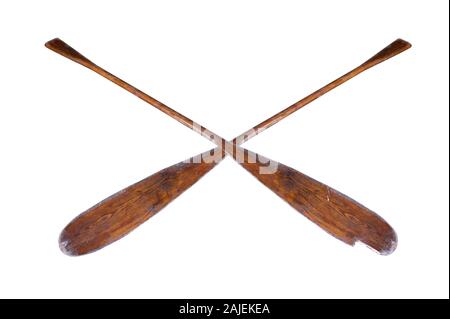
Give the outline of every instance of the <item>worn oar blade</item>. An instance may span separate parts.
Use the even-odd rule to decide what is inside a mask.
[[[168,167],[122,190],[102,201],[78,216],[67,225],[62,232],[59,239],[60,248],[65,254],[76,256],[93,252],[121,238],[153,216],[197,181],[215,166],[225,155],[216,149],[215,153],[208,151],[190,159]]]
[[[298,211],[333,236],[348,244],[353,245],[359,241],[372,248],[384,256],[393,252],[397,245],[397,237],[395,231],[385,220],[375,213],[347,196],[287,166],[259,155],[250,151],[240,148],[245,154],[245,160],[238,161],[241,165],[261,182]]]

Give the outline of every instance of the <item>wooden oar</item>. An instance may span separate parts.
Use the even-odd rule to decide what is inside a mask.
[[[232,144],[202,126],[198,132],[220,146],[213,155],[213,162],[189,163],[185,161],[165,169],[127,188],[96,205],[73,220],[63,231],[60,238],[61,250],[70,255],[80,255],[97,250],[122,237],[160,210],[216,165],[225,155],[224,151],[237,158],[233,150],[233,146],[240,152],[245,151],[247,158],[239,163],[261,181],[300,212],[334,236],[349,244],[361,241],[383,254],[387,254],[393,251],[396,245],[396,235],[392,228],[380,217],[366,208],[336,191],[287,166],[271,161],[279,169],[272,175],[260,174],[261,168],[266,166],[267,159]],[[410,44],[402,40],[397,40],[367,62],[269,119],[254,127],[256,129],[267,128],[342,83],[369,68],[409,48]],[[59,39],[55,39],[46,43],[47,47],[93,70],[134,94],[190,128],[196,127],[193,121],[149,96],[94,64]],[[240,135],[249,138],[256,134],[258,130],[250,130]],[[255,163],[248,160],[248,156],[261,159]],[[233,140],[235,144],[241,143],[243,139],[237,138]],[[210,155],[206,151],[203,156]]]

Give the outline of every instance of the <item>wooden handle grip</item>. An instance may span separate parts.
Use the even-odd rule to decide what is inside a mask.
[[[55,39],[49,41],[45,43],[45,46],[53,51],[62,55],[73,61],[74,61],[87,67],[95,65],[94,63],[89,60],[59,38],[55,38]]]
[[[363,66],[370,67],[371,67],[399,54],[400,53],[410,48],[411,44],[408,42],[402,39],[397,39],[397,40],[393,42],[374,56],[363,64]]]

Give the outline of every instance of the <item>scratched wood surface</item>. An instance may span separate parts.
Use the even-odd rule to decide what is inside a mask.
[[[121,238],[153,216],[195,183],[223,159],[222,153],[218,151],[212,158],[209,151],[166,168],[118,192],[97,204],[78,216],[64,228],[59,239],[60,248],[66,254],[75,256],[90,253],[104,247]],[[197,163],[200,158],[207,158],[210,160]]]
[[[369,209],[334,189],[292,168],[272,160],[270,160],[250,151],[245,151],[250,154],[251,158],[257,158],[256,164],[250,163],[246,160],[240,163],[244,168],[281,198],[298,211],[330,234],[348,244],[353,245],[359,241],[374,249],[384,256],[393,252],[397,245],[397,236],[394,230],[385,220]],[[273,174],[260,174],[260,169],[266,167],[268,163],[278,168]]]
[[[223,149],[217,153],[220,158],[214,162],[188,163],[180,163],[165,169],[133,185],[101,202],[76,218],[63,230],[60,239],[61,250],[70,255],[82,255],[103,247],[124,236],[159,211],[213,168],[225,155],[224,150],[236,160],[237,154],[228,149],[240,150],[246,154],[244,161],[238,161],[242,166],[260,181],[297,210],[326,231],[349,245],[359,240],[383,254],[389,254],[395,249],[397,240],[395,232],[381,217],[350,198],[327,186],[285,165],[275,162],[278,170],[272,174],[261,174],[261,170],[266,162],[250,161],[248,157],[264,159],[264,157],[234,145],[202,126],[198,133],[208,138],[215,137],[214,142]],[[45,43],[48,48],[96,72],[137,96],[188,127],[192,128],[193,121],[96,65],[58,38]],[[365,63],[272,117],[256,126],[258,128],[267,128],[339,85],[365,70],[402,52],[411,46],[406,41],[398,39]]]

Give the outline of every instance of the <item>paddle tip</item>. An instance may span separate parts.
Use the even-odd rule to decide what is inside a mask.
[[[382,249],[378,250],[378,253],[383,256],[387,256],[391,254],[396,250],[397,246],[397,238],[393,239],[390,239],[385,241],[385,244]]]
[[[66,254],[65,255],[73,257],[83,255],[84,253],[82,252],[74,246],[71,240],[67,236],[66,232],[64,230],[60,235],[59,240],[58,238],[59,247],[62,253]]]
[[[370,239],[368,238],[355,240],[364,244],[369,248],[373,250],[377,253],[382,256],[387,256],[392,254],[396,250],[398,242],[397,236],[394,230],[391,228],[391,232],[380,237]]]
[[[68,248],[67,250],[68,242],[69,241],[59,241],[59,247],[61,251],[62,252],[66,255],[70,256],[74,256],[70,250]]]

